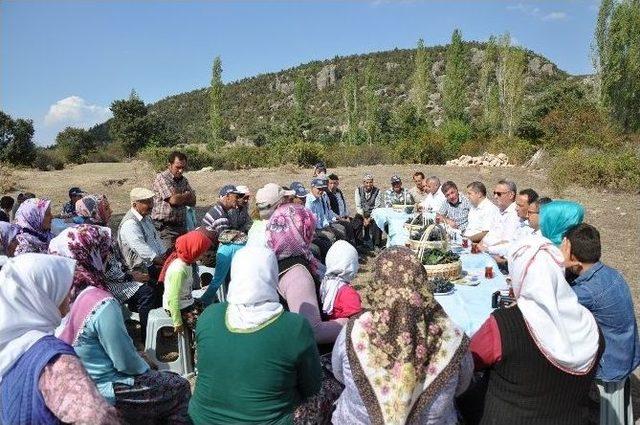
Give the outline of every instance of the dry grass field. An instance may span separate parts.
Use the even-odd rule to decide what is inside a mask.
[[[442,181],[450,179],[463,189],[469,182],[476,180],[484,182],[490,191],[499,179],[506,178],[516,181],[518,188],[532,187],[540,194],[552,197],[562,197],[580,202],[587,208],[586,221],[597,226],[601,232],[603,244],[603,260],[621,271],[631,286],[635,305],[640,305],[640,196],[636,193],[613,193],[601,190],[569,187],[561,194],[553,193],[544,172],[520,167],[490,168],[416,165],[382,165],[367,167],[343,167],[329,170],[339,175],[342,189],[352,206],[354,190],[366,172],[373,173],[378,187],[384,188],[388,186],[390,177],[394,174],[400,174],[408,188],[412,185],[411,176],[416,171],[422,171],[427,175],[437,175]],[[147,163],[136,161],[128,163],[100,163],[75,166],[59,171],[44,172],[29,170],[14,171],[14,177],[17,181],[16,191],[30,191],[39,196],[48,197],[54,201],[54,211],[60,210],[67,197],[68,187],[77,186],[91,193],[104,193],[109,199],[117,219],[128,209],[128,194],[131,188],[138,186],[150,187],[155,174]],[[291,166],[284,166],[278,168],[204,172],[193,171],[186,174],[197,195],[199,210],[203,211],[215,201],[220,187],[228,183],[245,184],[254,191],[266,183],[273,182],[284,185],[298,180],[308,185],[312,170]]]

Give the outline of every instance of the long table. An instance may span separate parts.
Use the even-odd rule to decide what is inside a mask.
[[[506,278],[499,270],[495,260],[489,255],[485,253],[472,254],[463,252],[460,256],[463,272],[469,277],[474,275],[478,277],[478,286],[454,285],[453,293],[446,295],[436,295],[436,299],[452,320],[466,332],[468,336],[472,336],[485,321],[493,310],[491,306],[491,297],[494,292],[507,288]],[[486,265],[492,265],[495,276],[491,279],[484,278],[484,271]]]

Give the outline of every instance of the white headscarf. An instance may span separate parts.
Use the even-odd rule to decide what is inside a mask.
[[[76,261],[71,259],[41,254],[29,253],[10,259],[0,271],[0,380],[23,354],[42,337],[53,334],[54,329],[60,324],[61,318],[59,307],[69,292],[73,279]]]
[[[595,362],[599,345],[599,334],[596,322],[592,314],[578,302],[577,297],[565,279],[562,253],[550,240],[534,234],[512,245],[508,255],[511,279],[518,306],[522,313],[530,333],[539,349],[552,364],[566,372],[580,375],[590,371]]]
[[[238,251],[233,258],[231,266],[231,279],[227,298],[228,304],[226,316],[226,321],[231,330],[255,330],[283,312],[283,307],[280,303],[276,288],[278,283],[278,268],[276,256],[273,251],[265,247],[249,246]]]
[[[335,300],[338,292],[341,287],[351,282],[355,277],[359,269],[358,254],[355,248],[347,242],[342,240],[337,240],[328,251],[326,257],[326,271],[320,287],[320,296],[322,303],[322,311],[328,315],[332,314]]]

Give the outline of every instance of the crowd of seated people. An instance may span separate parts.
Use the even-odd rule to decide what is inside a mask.
[[[338,175],[319,162],[308,182],[268,183],[253,192],[246,185],[224,184],[200,224],[191,215],[197,199],[185,175],[187,157],[174,151],[168,159],[167,169],[157,175],[151,189],[136,187],[129,192],[130,207],[114,231],[110,226],[112,210],[105,194],[89,194],[74,186],[60,214],[53,212],[51,200],[26,194],[0,199],[0,422],[8,424],[225,423],[444,424],[588,424],[590,403],[599,403],[599,424],[632,423],[629,376],[640,363],[640,344],[630,290],[622,275],[600,261],[602,248],[598,229],[584,222],[585,209],[575,202],[545,198],[529,188],[518,191],[514,182],[500,179],[489,197],[484,182],[474,181],[464,186],[416,171],[413,189],[404,189],[400,175],[392,176],[389,189],[375,187],[373,174],[365,174],[351,201],[342,192]],[[479,250],[493,257],[509,275],[514,301],[509,307],[496,309],[474,335],[467,335],[447,314],[430,291],[425,270],[412,250],[397,245],[382,250],[385,228],[375,223],[375,210],[413,204],[416,211],[433,213],[437,222],[476,243]],[[143,343],[150,311],[164,309],[176,333],[193,336],[197,374],[194,388],[184,377],[162,370],[135,346],[122,307],[139,312]],[[355,283],[363,257],[373,253],[371,280],[361,292]],[[199,281],[198,266],[208,254],[215,258],[215,272],[210,282]],[[63,230],[51,225],[54,218],[67,220]],[[208,282],[200,299],[192,291]]]

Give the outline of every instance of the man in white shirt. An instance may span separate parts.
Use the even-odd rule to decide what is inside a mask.
[[[427,193],[420,205],[419,210],[428,211],[439,212],[442,208],[446,201],[446,198],[441,188],[441,184],[439,178],[435,176],[431,176],[425,180],[426,190]]]
[[[475,180],[467,186],[467,196],[472,205],[468,215],[468,224],[463,236],[468,238],[473,242],[480,242],[499,219],[500,213],[499,209],[490,201],[486,197],[486,188],[484,184]]]
[[[119,226],[118,233],[118,243],[127,267],[130,271],[139,271],[143,273],[155,274],[163,264],[166,258],[166,248],[162,242],[150,216],[153,207],[155,192],[144,188],[133,188],[130,194],[132,208],[126,213]],[[150,276],[152,280],[155,276]]]
[[[501,249],[512,241],[516,235],[517,230],[521,225],[521,219],[518,215],[515,200],[517,192],[515,182],[504,180],[499,181],[494,190],[494,200],[499,209],[499,215],[498,219],[491,228],[487,235],[482,239],[479,249],[487,252],[493,255],[502,255]]]

